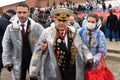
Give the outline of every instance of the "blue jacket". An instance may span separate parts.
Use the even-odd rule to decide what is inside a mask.
[[[105,54],[104,55],[105,57],[107,52],[106,45],[106,41],[104,33],[99,29],[98,28],[97,26],[94,31],[92,33],[92,37],[90,45],[90,50],[92,53],[94,57],[94,62],[98,62],[100,59],[101,53]],[[87,46],[89,46],[89,33],[88,35],[89,31],[86,27],[82,27],[82,29],[80,29],[79,34],[80,35],[82,40],[86,45]]]

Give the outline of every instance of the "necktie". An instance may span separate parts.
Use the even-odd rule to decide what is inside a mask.
[[[21,25],[22,29],[21,33],[22,31],[22,35],[24,38],[25,34],[25,31],[24,26],[26,25],[22,24]]]
[[[62,33],[62,38],[64,39],[66,35],[66,30],[64,33],[62,30],[61,35]]]
[[[64,36],[64,32],[63,31],[61,32],[62,36]]]

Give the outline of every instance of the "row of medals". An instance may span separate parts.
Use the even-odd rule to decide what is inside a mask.
[[[65,52],[61,51],[59,47],[58,48],[56,52],[57,56],[57,61],[59,66],[64,66],[62,67],[66,66],[63,64],[63,65],[61,64],[66,62],[62,60],[65,59],[64,54],[65,56]],[[61,39],[59,38],[58,37],[57,42],[58,44],[55,45],[59,45],[60,42],[61,44],[62,40],[64,44],[65,42],[66,41]]]

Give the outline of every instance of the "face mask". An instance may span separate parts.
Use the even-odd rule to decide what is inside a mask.
[[[94,30],[96,26],[96,24],[91,23],[87,22],[87,28],[91,30]]]

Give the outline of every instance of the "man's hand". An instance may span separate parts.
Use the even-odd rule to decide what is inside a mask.
[[[44,51],[44,49],[45,51],[48,45],[46,39],[45,41],[42,41],[41,45],[40,43],[40,49]]]
[[[30,77],[30,80],[38,80],[36,76],[32,77]]]
[[[7,69],[10,73],[13,67],[12,63],[11,65],[10,63],[7,67]]]
[[[93,63],[93,59],[90,59],[87,61],[86,68],[92,68],[94,61]]]

